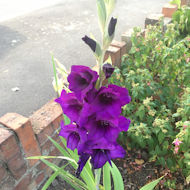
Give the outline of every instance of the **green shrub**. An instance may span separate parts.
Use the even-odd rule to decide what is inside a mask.
[[[181,36],[186,36],[188,33],[190,36],[190,7],[185,6],[179,9],[174,13],[172,17],[172,21],[175,23],[176,21],[176,30],[177,28],[180,32]]]
[[[113,83],[127,88],[132,98],[132,103],[124,107],[123,111],[123,115],[128,117],[132,120],[130,128],[127,133],[120,136],[120,140],[127,140],[127,145],[133,148],[146,148],[148,151],[150,156],[150,160],[155,161],[157,165],[167,166],[170,170],[174,172],[179,168],[183,168],[183,174],[188,177],[190,174],[190,128],[189,124],[190,116],[190,63],[190,38],[189,36],[179,41],[180,31],[175,29],[176,25],[172,24],[168,25],[167,30],[163,33],[163,24],[162,23],[158,26],[149,26],[145,37],[142,36],[139,28],[135,28],[131,39],[132,41],[132,47],[129,53],[124,56],[122,62],[121,69],[116,69],[113,76],[109,81]],[[174,150],[175,146],[171,143],[178,137],[182,142],[179,147],[179,152],[175,154]],[[184,125],[189,125],[185,129]]]

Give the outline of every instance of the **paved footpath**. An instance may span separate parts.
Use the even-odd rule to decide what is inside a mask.
[[[98,26],[98,20],[96,14],[96,9],[95,0],[54,0],[54,4],[52,0],[35,0],[30,3],[23,0],[0,0],[0,116],[8,112],[16,112],[25,116],[29,115],[55,96],[51,83],[53,75],[50,52],[52,52],[56,58],[68,68],[74,64],[81,64],[91,66],[95,65],[95,60],[89,48],[82,42],[81,38],[86,34],[88,35],[92,32],[97,39],[100,39],[100,34]],[[113,15],[117,17],[118,21],[116,33],[116,40],[120,40],[121,34],[131,27],[139,26],[144,27],[144,21],[146,16],[150,13],[161,13],[161,8],[169,0],[145,0],[141,1],[137,0],[118,0],[116,7]],[[17,92],[15,86],[19,89]]]

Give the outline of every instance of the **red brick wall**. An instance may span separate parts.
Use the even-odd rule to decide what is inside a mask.
[[[59,155],[58,151],[48,139],[47,135],[51,137],[59,143],[59,138],[57,132],[60,122],[62,119],[62,111],[59,105],[58,105],[52,100],[49,102],[40,109],[34,113],[31,117],[27,118],[15,113],[8,113],[0,118],[0,190],[33,190],[38,189],[41,184],[47,179],[51,172],[49,168],[39,160],[27,160],[26,158],[30,156],[47,155]]]

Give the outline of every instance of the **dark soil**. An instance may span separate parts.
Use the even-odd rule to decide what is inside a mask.
[[[181,190],[190,190],[190,185],[188,185],[184,183],[184,179],[180,173],[178,172],[172,175],[169,170],[161,167],[160,166],[156,167],[154,163],[152,161],[151,163],[147,161],[148,159],[148,154],[144,151],[142,152],[133,150],[133,152],[129,151],[124,159],[118,159],[114,161],[120,171],[124,181],[125,189],[126,190],[138,190],[147,183],[159,178],[160,177],[164,175],[166,175],[163,180],[161,180],[160,184],[154,189],[161,190],[174,190],[172,189]],[[73,190],[73,188],[68,184],[60,177],[57,177],[53,183],[49,186],[48,190]],[[176,180],[176,187],[174,188],[169,188],[164,185],[164,184],[166,180]],[[74,173],[73,169],[68,167],[67,170],[74,174]]]

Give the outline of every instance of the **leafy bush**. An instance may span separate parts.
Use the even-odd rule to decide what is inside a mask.
[[[180,32],[181,36],[186,36],[184,35],[190,34],[190,7],[185,6],[179,9],[173,14],[172,18],[173,22],[174,22],[178,23],[176,25],[176,30],[177,28]]]
[[[123,107],[123,115],[128,116],[131,120],[131,125],[127,133],[120,136],[120,140],[127,140],[127,146],[134,147],[144,148],[148,150],[150,156],[150,160],[155,161],[157,165],[167,166],[171,171],[175,172],[179,168],[183,168],[183,173],[187,178],[190,174],[190,121],[190,82],[190,37],[188,36],[182,40],[178,41],[180,34],[179,30],[176,30],[176,25],[172,24],[168,25],[167,30],[163,33],[163,24],[162,22],[157,26],[149,26],[145,36],[143,37],[139,28],[135,28],[131,39],[132,41],[132,47],[129,53],[124,56],[123,59],[121,69],[117,69],[110,81],[111,82],[118,85],[124,86],[129,89],[129,93],[132,98],[132,103]],[[177,148],[177,153],[173,143],[176,138],[182,142]],[[123,138],[126,134],[128,138]]]

